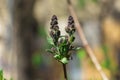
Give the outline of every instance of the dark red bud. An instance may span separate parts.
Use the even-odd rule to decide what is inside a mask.
[[[52,20],[57,20],[57,16],[55,15],[53,15],[51,20],[54,21]]]

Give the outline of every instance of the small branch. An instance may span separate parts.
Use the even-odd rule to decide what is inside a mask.
[[[81,39],[81,40],[86,51],[90,57],[96,68],[100,74],[103,79],[104,80],[109,80],[106,75],[103,71],[102,68],[99,63],[96,57],[95,56],[93,51],[89,45],[86,39],[80,24],[77,16],[74,10],[70,0],[67,0],[68,4],[68,7],[72,17],[73,17],[75,22],[75,26]]]
[[[66,64],[62,64],[63,66],[64,76],[66,80],[68,80],[67,75]]]

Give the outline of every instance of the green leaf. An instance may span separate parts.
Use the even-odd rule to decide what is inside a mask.
[[[70,37],[69,43],[70,41],[70,43],[74,42],[75,38],[72,34]]]
[[[61,58],[61,56],[57,54],[54,56],[55,59],[60,60]]]
[[[53,40],[53,39],[49,37],[50,38],[47,38],[48,43],[52,45],[54,45]]]
[[[86,57],[86,53],[84,49],[80,49],[77,53],[78,58],[80,59],[84,59]]]
[[[63,64],[67,64],[68,63],[68,59],[65,57],[60,60]]]
[[[46,51],[53,54],[53,51],[50,49],[46,49]]]

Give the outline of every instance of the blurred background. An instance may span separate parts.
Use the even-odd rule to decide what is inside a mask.
[[[4,72],[4,77],[8,79],[9,80],[12,76],[13,80],[64,80],[62,65],[51,56],[52,55],[48,53],[44,50],[49,47],[46,39],[48,35],[49,31],[50,23],[51,16],[55,14],[56,15],[58,16],[59,25],[60,29],[63,35],[64,33],[65,35],[64,28],[67,24],[67,19],[70,14],[68,10],[67,4],[66,0],[0,0],[0,67]],[[107,75],[110,80],[120,80],[120,0],[72,0],[72,3],[79,19],[79,21],[81,24],[86,37],[91,47],[94,51],[96,56],[104,71]],[[99,73],[96,69],[94,65],[88,55],[85,51],[86,50],[82,49],[72,54],[73,59],[71,60],[67,66],[67,71],[69,79],[70,80],[102,80],[102,79]],[[77,32],[75,33],[76,39],[74,43],[75,46],[82,46],[80,38]]]

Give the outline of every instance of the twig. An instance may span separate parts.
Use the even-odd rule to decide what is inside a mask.
[[[68,80],[67,75],[66,64],[62,64],[63,66],[64,76],[66,80]]]
[[[90,57],[96,68],[101,75],[103,79],[104,80],[109,80],[106,75],[103,71],[102,68],[99,63],[96,57],[95,56],[93,51],[89,45],[86,39],[80,24],[78,20],[78,18],[74,10],[70,0],[67,0],[68,4],[68,7],[72,17],[73,17],[75,22],[75,26],[81,39],[81,40],[86,51]]]

